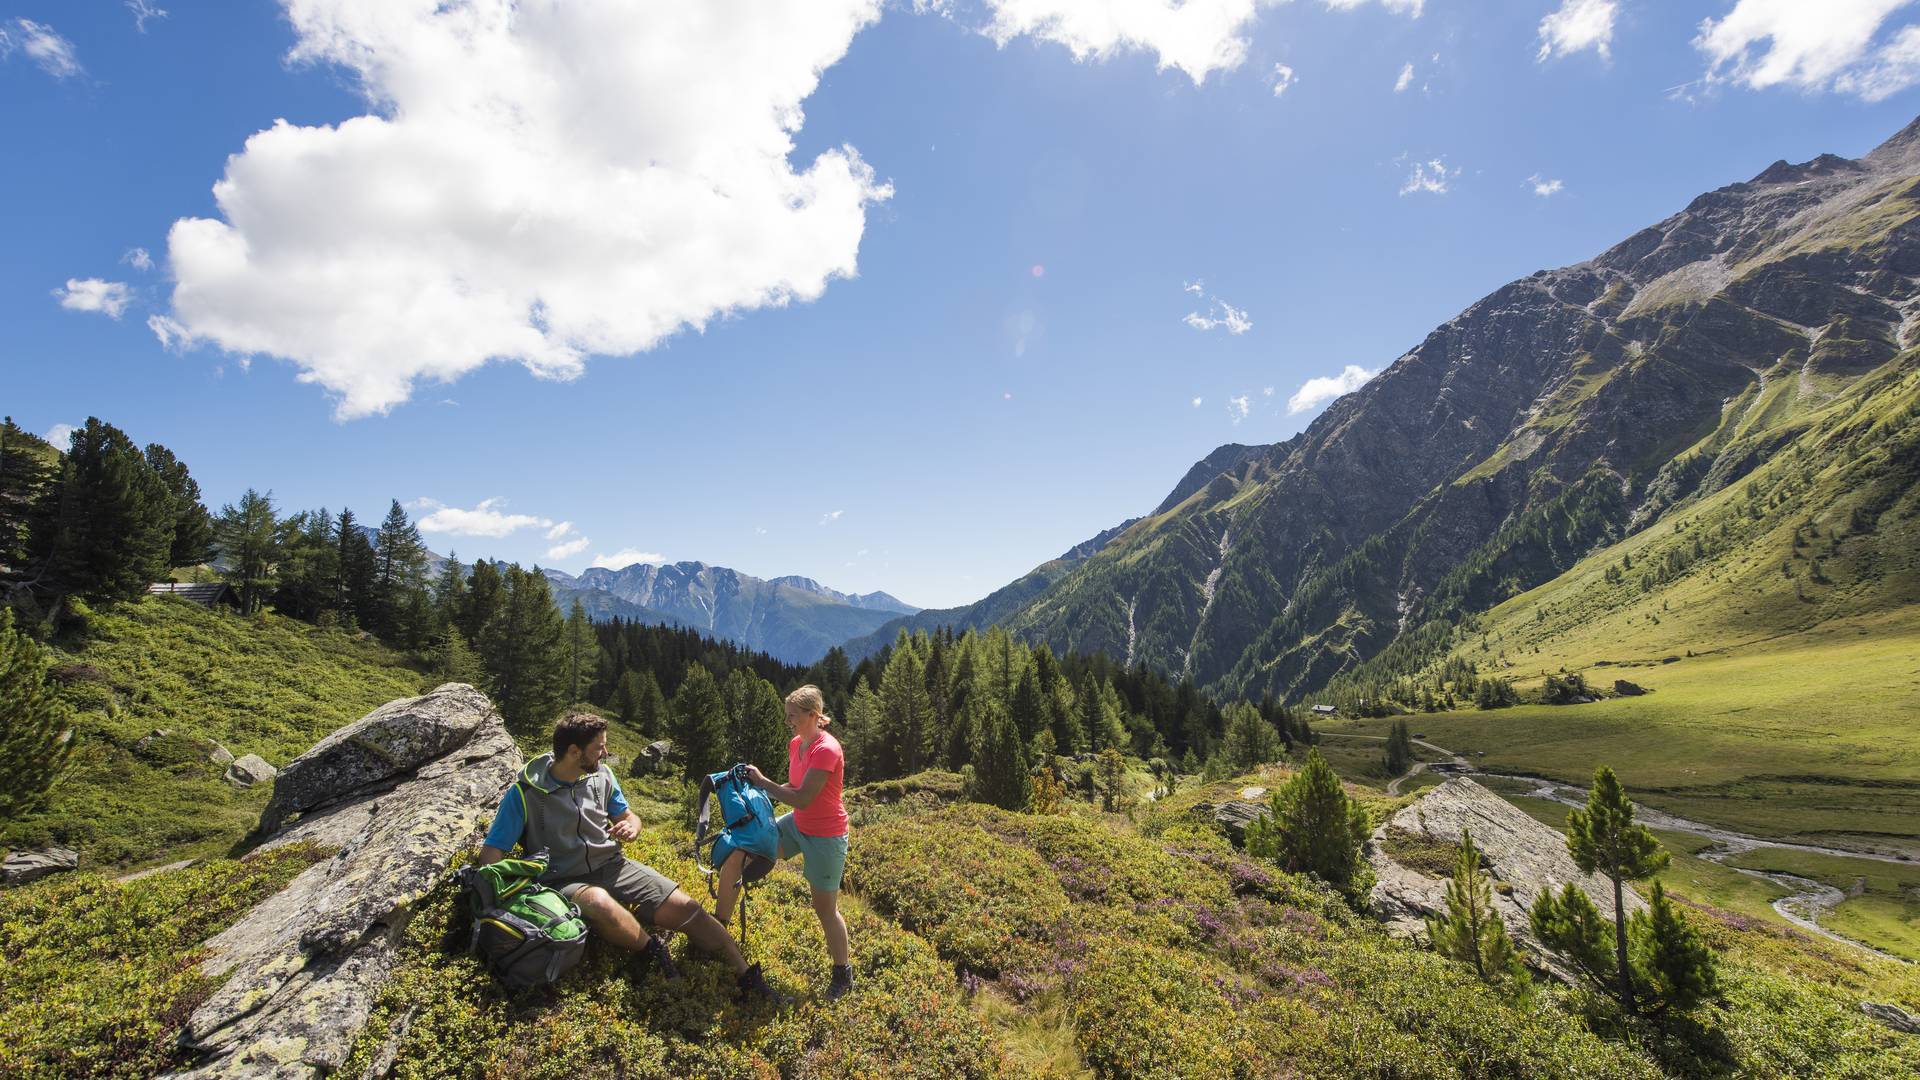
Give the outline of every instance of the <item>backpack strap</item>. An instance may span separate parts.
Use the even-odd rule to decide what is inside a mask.
[[[711,776],[702,776],[698,790],[699,808],[696,823],[696,833],[695,846],[696,864],[703,874],[712,875],[715,869],[705,864],[701,858],[701,852],[707,847],[707,836],[710,826],[712,803],[718,799],[709,800],[709,796],[715,794]]]

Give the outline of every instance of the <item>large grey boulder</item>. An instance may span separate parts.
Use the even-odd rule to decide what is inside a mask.
[[[1567,853],[1566,838],[1471,779],[1457,776],[1429,790],[1419,800],[1398,812],[1372,834],[1367,853],[1378,880],[1369,897],[1371,911],[1394,931],[1408,935],[1424,932],[1424,917],[1445,912],[1446,877],[1396,861],[1389,852],[1389,835],[1397,833],[1407,841],[1459,846],[1463,832],[1470,831],[1486,871],[1495,882],[1493,905],[1511,935],[1537,966],[1567,981],[1572,975],[1532,934],[1527,915],[1538,895],[1572,882],[1585,890],[1604,914],[1612,915],[1612,885],[1603,877],[1582,872]],[[1629,914],[1646,909],[1646,903],[1629,886],[1624,901]]]
[[[238,789],[246,789],[275,778],[277,771],[273,766],[257,755],[249,753],[229,763],[223,778],[231,785]]]
[[[661,739],[650,743],[640,751],[636,765],[636,771],[651,773],[664,771],[669,761],[675,754],[674,744],[669,740]]]
[[[15,851],[8,854],[4,861],[0,863],[0,885],[22,885],[54,873],[74,870],[78,864],[78,854],[76,850],[54,847],[33,851]]]
[[[208,1056],[181,1077],[318,1078],[340,1068],[393,966],[395,947],[417,903],[442,879],[453,856],[478,840],[502,792],[522,766],[522,757],[487,698],[469,685],[449,683],[424,696],[390,703],[328,737],[282,769],[263,819],[264,849],[305,841],[338,849],[207,943],[203,971],[228,980],[188,1021],[181,1043]]]

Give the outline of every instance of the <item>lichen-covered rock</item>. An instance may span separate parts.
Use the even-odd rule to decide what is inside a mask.
[[[1251,823],[1269,813],[1269,806],[1265,802],[1242,799],[1228,801],[1213,807],[1196,807],[1208,814],[1215,823],[1219,825],[1236,846],[1244,846],[1246,831]]]
[[[247,754],[229,763],[223,778],[236,789],[246,789],[275,778],[277,771],[273,766],[255,754]]]
[[[1486,872],[1505,887],[1494,890],[1493,903],[1507,929],[1537,965],[1564,979],[1570,974],[1532,935],[1527,914],[1540,894],[1573,883],[1584,889],[1607,916],[1612,914],[1612,886],[1603,876],[1581,872],[1567,852],[1566,838],[1467,777],[1456,777],[1428,791],[1420,800],[1400,810],[1376,830],[1369,845],[1369,859],[1378,880],[1369,898],[1372,911],[1395,931],[1409,934],[1424,929],[1424,917],[1444,912],[1447,879],[1397,862],[1388,852],[1387,833],[1394,831],[1457,846],[1464,831],[1470,831]],[[1629,887],[1623,896],[1629,914],[1645,909],[1646,903]]]
[[[52,847],[41,850],[11,852],[0,865],[0,885],[22,885],[53,873],[74,870],[78,864],[78,852],[71,849]]]
[[[339,849],[207,943],[203,971],[229,981],[189,1018],[182,1043],[209,1056],[182,1077],[280,1077],[308,1079],[328,1075],[342,1065],[393,963],[393,947],[411,917],[412,907],[442,879],[454,855],[477,840],[501,794],[522,766],[522,757],[485,695],[463,684],[448,684],[425,696],[393,702],[326,738],[280,773],[274,805],[291,777],[296,783],[274,821],[298,811],[301,819],[267,838],[262,848],[307,841]]]
[[[1883,1003],[1862,1002],[1859,1007],[1864,1014],[1897,1031],[1913,1035],[1920,1035],[1920,1018],[1908,1013],[1896,1005]]]
[[[391,701],[360,720],[334,732],[286,766],[276,780],[274,794],[262,816],[260,833],[269,835],[291,816],[337,803],[383,785],[470,742],[484,721],[495,714],[484,694],[467,684],[449,683],[424,696]]]

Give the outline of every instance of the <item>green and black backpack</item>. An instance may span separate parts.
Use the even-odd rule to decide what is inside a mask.
[[[507,858],[488,865],[463,868],[455,878],[465,889],[472,916],[471,949],[509,989],[524,989],[553,983],[581,960],[589,930],[576,905],[536,880],[546,871],[545,851],[531,858]]]

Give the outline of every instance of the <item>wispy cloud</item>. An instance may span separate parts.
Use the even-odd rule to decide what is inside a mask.
[[[1240,422],[1246,418],[1250,411],[1250,399],[1246,394],[1229,398],[1227,405],[1227,413],[1236,427]]]
[[[1296,80],[1295,70],[1290,66],[1283,63],[1276,63],[1271,74],[1271,84],[1273,96],[1278,97],[1282,96],[1286,90],[1290,88]]]
[[[665,556],[659,553],[627,548],[610,554],[597,554],[589,565],[614,570],[619,570],[637,564],[660,564],[666,562]]]
[[[1610,48],[1618,6],[1617,0],[1565,0],[1559,8],[1542,19],[1538,31],[1540,44],[1536,60],[1541,63],[1554,56],[1565,56],[1591,48],[1604,60],[1610,59]]]
[[[1203,404],[1203,398],[1199,396],[1196,396],[1191,399],[1191,406],[1197,409]]]
[[[1419,193],[1444,194],[1448,191],[1449,180],[1459,175],[1460,170],[1456,168],[1449,169],[1442,158],[1435,158],[1424,161],[1415,161],[1412,170],[1399,190],[1401,196]]]
[[[1401,70],[1393,88],[1395,93],[1404,92],[1412,83],[1414,76],[1414,64],[1409,60]]]
[[[72,434],[78,429],[75,425],[56,423],[42,436],[44,440],[57,449],[64,451],[69,447]]]
[[[1223,328],[1235,336],[1251,330],[1253,324],[1246,310],[1237,308],[1214,296],[1207,296],[1202,279],[1183,283],[1183,292],[1207,299],[1209,303],[1205,313],[1194,311],[1184,316],[1182,321],[1187,325],[1203,332]]]
[[[1347,365],[1340,374],[1309,379],[1289,398],[1287,406],[1290,416],[1308,411],[1324,403],[1354,391],[1378,374],[1378,370],[1369,370],[1356,365]]]
[[[127,284],[94,278],[82,279],[69,279],[63,287],[52,290],[52,294],[63,308],[76,311],[102,313],[117,321],[132,300],[131,292]]]
[[[502,538],[524,528],[551,529],[555,523],[550,519],[533,515],[508,513],[504,510],[506,499],[498,497],[484,499],[472,509],[451,507],[424,496],[410,504],[414,508],[429,511],[417,523],[421,531],[463,536]]]
[[[6,58],[17,50],[36,63],[44,71],[55,78],[64,79],[84,74],[84,69],[79,62],[73,44],[48,25],[24,18],[15,18],[8,24],[0,26],[0,59]]]
[[[585,551],[590,544],[589,538],[582,536],[570,541],[553,545],[547,549],[545,557],[550,560],[561,560],[570,558]]]
[[[147,271],[152,269],[153,263],[150,253],[143,247],[133,247],[123,254],[121,261],[126,264],[138,270]]]
[[[557,541],[574,531],[574,527],[571,521],[561,521],[551,526],[545,534],[545,538],[550,541]]]
[[[843,516],[845,510],[834,510],[824,514],[820,520],[819,524],[824,525],[837,521]]]
[[[1528,178],[1528,182],[1536,196],[1550,197],[1563,191],[1563,184],[1561,180],[1544,178],[1541,174],[1535,173]]]
[[[149,20],[165,19],[168,14],[166,10],[159,8],[148,0],[125,0],[125,5],[135,18],[137,31],[143,34],[146,32],[146,25]]]

